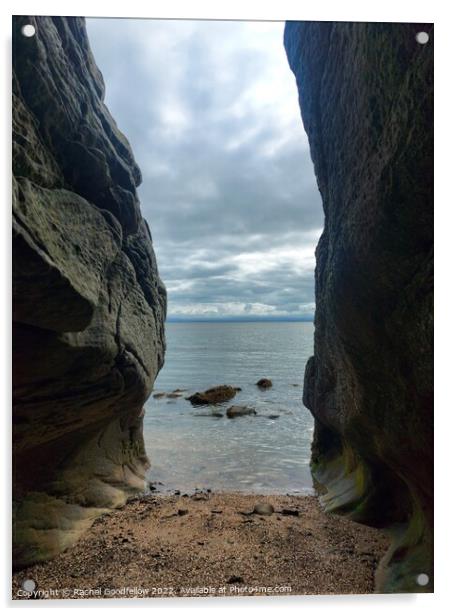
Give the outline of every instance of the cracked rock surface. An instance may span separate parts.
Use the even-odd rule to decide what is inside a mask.
[[[142,178],[127,140],[118,129],[105,104],[103,78],[92,57],[83,18],[15,17],[13,21],[13,333],[14,567],[48,559],[74,543],[100,513],[124,503],[128,495],[142,488],[148,463],[141,434],[142,408],[164,359],[164,323],[167,295],[158,274],[150,231],[141,213],[136,189]],[[35,37],[22,37],[21,27],[29,22],[37,28]]]

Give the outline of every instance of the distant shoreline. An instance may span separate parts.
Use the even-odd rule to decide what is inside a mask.
[[[166,320],[166,323],[281,323],[304,322],[314,322],[314,318],[237,318],[209,318],[211,319],[195,318],[191,319],[187,318],[177,318],[171,317]]]

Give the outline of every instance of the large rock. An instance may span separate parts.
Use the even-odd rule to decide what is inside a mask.
[[[13,314],[14,567],[18,567],[49,558],[71,545],[101,512],[124,503],[128,495],[144,487],[144,473],[148,465],[141,429],[143,403],[150,393],[164,357],[165,290],[159,278],[149,230],[141,215],[136,189],[142,179],[126,138],[121,134],[103,102],[104,84],[89,47],[83,18],[14,17],[13,24]],[[26,39],[19,30],[28,22],[36,27],[36,36]]]
[[[433,27],[427,24],[392,24],[288,22],[285,31],[285,48],[298,85],[302,116],[308,137],[325,214],[325,227],[317,248],[315,340],[314,355],[306,367],[304,401],[316,419],[311,468],[326,507],[368,524],[389,529],[395,541],[378,570],[376,582],[377,591],[431,591],[433,582],[432,553],[433,502],[432,320],[433,212]],[[430,34],[430,42],[423,46],[417,43],[414,35],[422,29]],[[428,586],[419,586],[415,580],[423,572],[431,578]]]
[[[237,394],[238,389],[228,385],[220,385],[211,388],[203,392],[198,392],[186,398],[194,406],[199,406],[211,404],[219,404],[230,400]]]

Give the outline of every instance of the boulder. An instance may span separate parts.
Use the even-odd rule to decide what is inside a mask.
[[[131,494],[143,490],[148,462],[142,436],[143,404],[151,392],[156,375],[163,364],[166,293],[158,273],[150,232],[141,214],[136,190],[142,178],[127,139],[122,135],[104,103],[103,78],[93,59],[83,18],[13,17],[13,370],[13,567],[21,567],[52,557],[73,544],[99,515],[124,503]],[[20,31],[24,24],[34,25],[37,35],[27,39]]]
[[[188,400],[195,406],[222,403],[228,401],[234,397],[237,393],[236,388],[228,385],[221,385],[209,389],[203,392],[197,392],[185,399]]]

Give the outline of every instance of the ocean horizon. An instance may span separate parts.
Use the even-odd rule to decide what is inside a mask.
[[[202,323],[219,323],[226,322],[237,323],[244,322],[244,323],[255,322],[314,322],[314,317],[308,317],[304,318],[300,317],[261,317],[255,316],[245,317],[242,316],[238,317],[214,317],[210,318],[194,317],[193,318],[187,317],[169,317],[166,319],[166,323],[193,323],[197,322]]]

